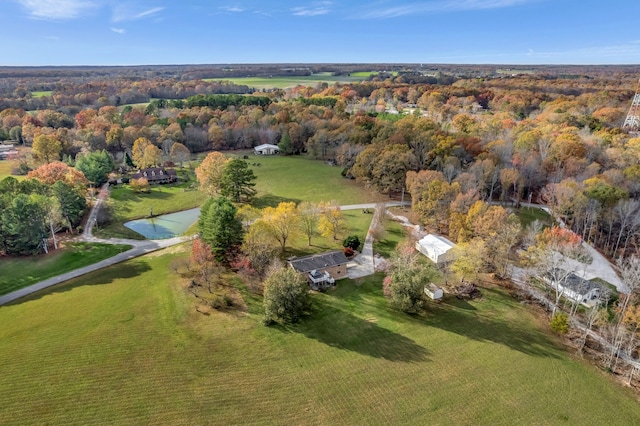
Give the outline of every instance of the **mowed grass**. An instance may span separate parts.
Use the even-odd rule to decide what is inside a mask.
[[[208,79],[204,79],[204,81],[229,81],[235,84],[242,85],[246,85],[253,88],[260,89],[269,89],[278,88],[283,89],[293,87],[300,85],[305,86],[314,86],[322,82],[333,84],[337,82],[344,83],[363,81],[369,74],[361,76],[334,76],[329,73],[320,73],[307,76],[287,76],[261,77],[249,77],[227,78],[222,79],[218,78]]]
[[[213,312],[209,317],[198,313],[169,266],[177,254],[162,254],[140,258],[84,277],[0,309],[0,394],[0,423],[9,425],[50,424],[363,424],[591,424],[628,425],[640,422],[640,405],[629,390],[611,382],[606,374],[568,355],[529,310],[498,289],[485,290],[481,301],[461,302],[454,298],[437,305],[430,303],[424,316],[414,317],[389,310],[381,289],[381,275],[372,276],[358,285],[348,280],[340,281],[336,290],[313,296],[313,315],[296,326],[268,328],[260,325],[260,298],[244,292],[249,311]]]
[[[313,236],[311,242],[311,246],[309,246],[307,237],[297,230],[288,243],[288,248],[285,254],[285,258],[292,255],[301,256],[335,250],[344,250],[342,243],[346,237],[352,235],[357,235],[361,242],[364,243],[372,218],[372,214],[366,214],[359,210],[349,210],[343,211],[343,215],[345,223],[345,228],[338,234],[336,240],[332,236],[323,236],[319,234]]]
[[[38,98],[52,95],[52,91],[32,91],[31,94],[33,98]]]
[[[101,237],[112,237],[140,239],[144,237],[123,226],[125,222],[146,217],[152,212],[155,216],[199,207],[204,201],[206,197],[199,191],[188,188],[189,183],[177,185],[152,185],[149,193],[137,193],[131,189],[129,185],[121,185],[111,188],[110,193],[111,202],[113,206],[113,219],[110,224],[97,230],[95,234]]]
[[[0,160],[0,180],[1,180],[11,175],[11,169],[13,166],[12,161],[8,160]]]
[[[384,200],[384,196],[365,189],[354,181],[341,176],[342,167],[331,166],[321,161],[313,160],[303,156],[256,156],[251,154],[247,161],[250,165],[259,163],[261,166],[250,166],[257,177],[257,184],[255,188],[258,192],[253,204],[257,207],[274,206],[283,201],[293,201],[297,203],[301,201],[311,201],[315,202],[335,200],[341,205],[368,203]]]
[[[543,225],[548,226],[552,223],[552,219],[550,215],[545,211],[541,209],[537,208],[527,207],[522,207],[514,211],[520,220],[522,226],[525,227],[529,225],[536,220],[539,220]]]
[[[63,248],[45,255],[12,258],[6,257],[0,258],[0,295],[6,294],[46,279],[95,263],[127,250],[131,246],[90,243],[69,243]]]

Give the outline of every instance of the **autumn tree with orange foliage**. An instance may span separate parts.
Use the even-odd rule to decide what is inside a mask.
[[[59,161],[45,164],[28,173],[27,177],[38,180],[48,185],[52,185],[56,182],[61,181],[72,187],[78,194],[85,195],[87,186],[89,183],[82,172]]]

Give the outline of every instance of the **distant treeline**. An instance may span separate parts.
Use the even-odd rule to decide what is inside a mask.
[[[220,95],[197,95],[189,97],[184,100],[179,99],[171,100],[158,99],[150,102],[150,106],[158,109],[169,108],[178,108],[209,107],[215,109],[225,110],[230,106],[259,106],[263,107],[268,105],[272,102],[270,98],[263,96],[242,95],[230,94],[228,95],[222,94]]]

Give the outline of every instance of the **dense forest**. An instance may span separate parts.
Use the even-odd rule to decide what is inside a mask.
[[[345,177],[355,178],[384,193],[407,191],[423,224],[458,241],[465,239],[464,220],[475,201],[543,202],[574,231],[612,256],[628,255],[636,250],[640,225],[640,140],[621,128],[640,74],[639,67],[534,67],[378,65],[383,72],[373,73],[362,82],[326,84],[260,91],[223,80],[223,76],[302,75],[327,71],[336,75],[372,69],[373,65],[291,65],[286,68],[270,66],[234,66],[41,68],[0,68],[0,140],[12,140],[33,148],[31,157],[22,157],[16,173],[24,173],[58,159],[72,166],[76,158],[104,151],[113,156],[116,166],[125,166],[137,139],[144,138],[159,149],[158,161],[177,161],[171,156],[174,144],[182,144],[192,153],[219,150],[247,149],[263,143],[278,144],[285,155],[305,154],[318,159],[332,161],[344,168]]]

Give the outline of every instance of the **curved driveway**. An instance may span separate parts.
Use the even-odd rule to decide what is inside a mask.
[[[159,250],[191,240],[195,237],[176,237],[168,239],[154,240],[108,239],[100,239],[92,235],[92,229],[95,223],[98,210],[108,194],[108,184],[104,184],[90,213],[83,233],[79,240],[89,242],[112,244],[124,244],[133,246],[130,250],[101,261],[37,283],[5,295],[0,296],[0,306],[47,288],[115,264]],[[373,274],[373,260],[372,241],[367,234],[367,240],[362,254],[357,257],[362,257],[354,266],[352,274],[359,277]],[[340,206],[341,210],[371,209],[376,207],[375,203],[351,205]],[[403,205],[401,202],[384,203],[386,207]]]

